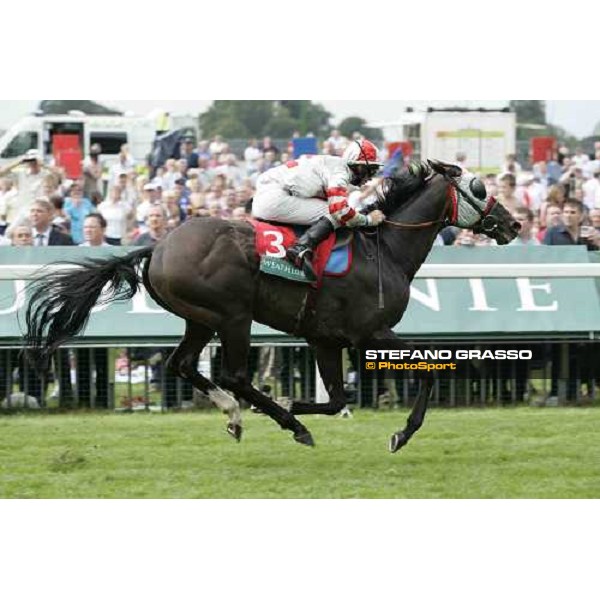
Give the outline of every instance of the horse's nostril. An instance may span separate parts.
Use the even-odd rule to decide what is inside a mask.
[[[512,223],[511,228],[515,233],[518,233],[521,229],[521,225],[520,223],[515,221],[515,222]]]

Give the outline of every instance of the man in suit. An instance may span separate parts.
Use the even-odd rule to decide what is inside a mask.
[[[31,223],[33,227],[33,246],[73,246],[74,242],[70,235],[65,234],[61,232],[56,228],[52,226],[53,205],[45,198],[37,198],[32,204],[29,210],[29,215]]]

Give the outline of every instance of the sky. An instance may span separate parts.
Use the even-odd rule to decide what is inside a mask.
[[[462,104],[474,107],[503,105],[508,101],[461,101],[457,100],[443,101],[358,100],[315,100],[333,114],[333,122],[337,123],[349,116],[358,116],[372,122],[392,122],[403,112],[406,106],[423,107],[430,105],[443,106]],[[549,122],[562,127],[576,136],[581,138],[592,134],[594,128],[600,121],[600,100],[546,100],[547,117]],[[156,108],[161,108],[177,114],[198,114],[205,111],[211,104],[212,100],[97,100],[109,106],[143,115]],[[39,100],[0,100],[0,129],[7,129],[20,118],[32,112],[38,104]]]

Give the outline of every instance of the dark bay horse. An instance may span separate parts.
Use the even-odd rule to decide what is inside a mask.
[[[292,430],[295,441],[313,446],[311,434],[295,415],[308,414],[337,414],[345,405],[342,368],[342,348],[365,346],[371,341],[390,340],[400,348],[405,346],[391,330],[401,319],[407,307],[411,281],[429,253],[437,233],[443,226],[451,224],[484,232],[501,244],[509,243],[518,233],[518,225],[495,199],[487,196],[482,181],[455,166],[431,160],[407,168],[396,177],[384,179],[376,206],[388,217],[376,234],[358,231],[353,240],[353,268],[345,278],[325,278],[312,306],[307,309],[308,285],[260,273],[253,228],[248,223],[199,217],[186,221],[156,246],[133,251],[126,256],[82,261],[72,270],[56,272],[34,280],[30,286],[32,292],[26,315],[25,350],[36,369],[45,370],[52,351],[82,330],[102,292],[103,302],[133,297],[142,280],[148,292],[159,305],[187,322],[184,337],[167,361],[168,368],[206,394],[229,415],[228,431],[239,440],[242,433],[239,405],[222,387],[259,408],[285,429]],[[247,376],[247,360],[250,347],[250,332],[252,320],[304,338],[315,351],[318,368],[331,400],[325,404],[293,403],[289,412],[253,387]],[[432,376],[424,377],[405,428],[393,434],[389,446],[393,453],[403,446],[422,424],[433,383]],[[216,333],[221,342],[223,362],[220,387],[200,374],[197,369],[199,354]]]

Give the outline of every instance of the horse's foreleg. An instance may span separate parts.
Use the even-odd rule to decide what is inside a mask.
[[[329,396],[329,402],[325,403],[317,403],[293,402],[291,409],[292,414],[319,414],[334,415],[340,412],[346,405],[346,398],[344,393],[343,384],[342,349],[338,347],[319,346],[312,346],[315,350],[318,368]]]
[[[419,373],[420,380],[419,391],[416,398],[408,418],[405,428],[394,433],[391,437],[389,443],[389,448],[390,452],[395,453],[408,443],[410,439],[421,426],[424,420],[434,383],[434,378],[432,373],[426,372]],[[401,350],[410,349],[408,345],[397,337],[391,330],[387,330],[378,334],[373,338],[373,342],[385,340],[390,349],[397,349]],[[366,342],[365,346],[369,346]]]
[[[433,374],[427,373],[422,375],[418,394],[408,418],[405,428],[394,433],[390,439],[389,444],[389,448],[390,452],[394,453],[401,449],[421,426],[423,422],[433,387]]]
[[[221,384],[234,393],[255,406],[278,423],[282,429],[293,431],[295,441],[308,446],[314,446],[314,442],[309,430],[290,413],[270,398],[253,387],[247,376],[247,363],[250,346],[250,330],[251,322],[234,320],[218,332],[222,343],[223,361],[223,372],[221,376]]]

